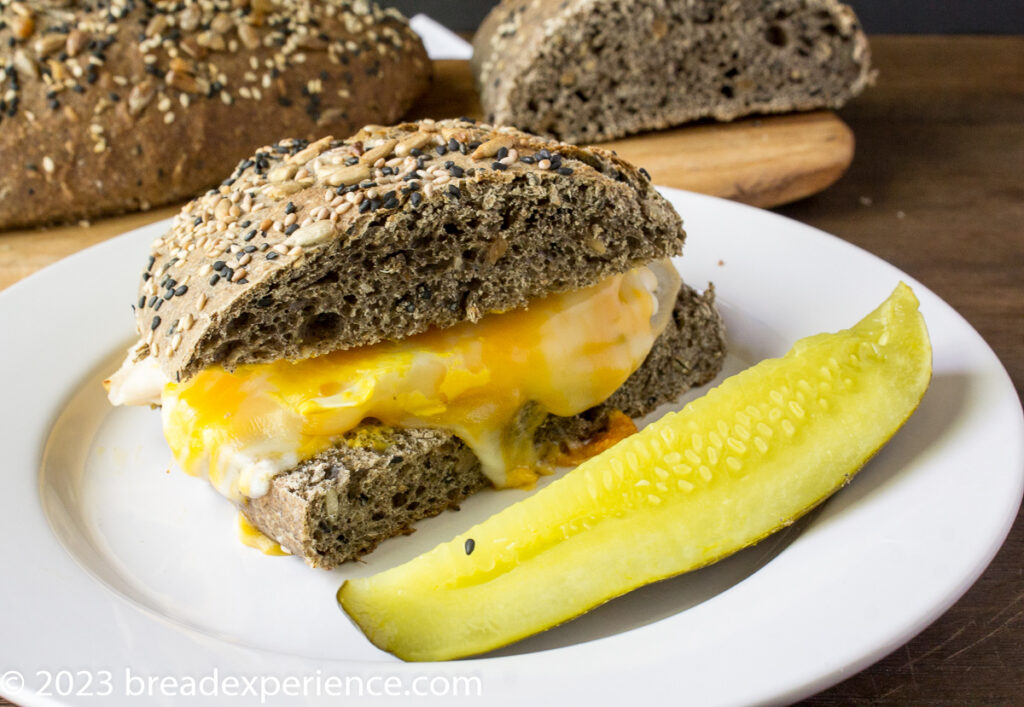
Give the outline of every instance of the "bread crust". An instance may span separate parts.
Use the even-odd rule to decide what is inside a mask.
[[[677,212],[651,185],[647,174],[606,151],[562,145],[514,130],[456,119],[366,128],[348,140],[284,141],[265,147],[241,163],[221,187],[185,205],[167,235],[155,241],[134,306],[144,354],[155,355],[168,377],[183,381],[202,368],[307,357],[479,319],[483,314],[522,306],[535,297],[584,287],[641,264],[680,253],[685,235]]]
[[[73,3],[67,0],[1,0],[0,59],[5,91],[0,107],[0,151],[7,166],[0,175],[0,228],[82,219],[180,201],[219,183],[227,168],[259,146],[284,134],[313,139],[327,133],[347,134],[367,123],[396,121],[429,86],[430,64],[421,42],[399,13],[358,0],[182,0],[174,4],[114,0],[108,3]]]
[[[334,447],[273,478],[268,494],[242,503],[241,510],[257,528],[314,567],[331,568],[372,551],[384,539],[411,532],[414,522],[440,513],[490,485],[471,450],[451,433],[429,429],[397,429],[366,423],[348,434]],[[701,295],[683,284],[670,321],[639,369],[605,402],[573,418],[549,416],[536,432],[534,442],[541,446],[585,440],[604,429],[609,411],[618,410],[637,419],[693,387],[707,383],[720,371],[725,355],[724,327],[715,305],[712,287]]]
[[[472,67],[486,118],[571,142],[592,143],[706,118],[725,121],[752,114],[841,107],[873,80],[868,42],[852,9],[837,0],[671,0],[571,0],[562,3],[543,0],[503,0],[486,18],[474,38]]]

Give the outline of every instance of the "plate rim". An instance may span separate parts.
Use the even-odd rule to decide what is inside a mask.
[[[946,611],[977,579],[997,552],[1013,524],[1024,488],[1024,442],[1020,442],[1010,455],[1008,465],[1017,464],[1016,504],[1006,504],[998,528],[993,528],[987,552],[976,557],[973,566],[960,573],[956,586],[950,586],[942,600],[933,603],[890,635],[889,640],[852,660],[846,660],[839,673],[833,665],[827,669],[818,668],[816,678],[803,680],[798,684],[775,684],[765,693],[743,695],[738,691],[718,695],[722,702],[755,700],[788,701],[814,693],[869,665],[908,640]],[[981,344],[980,353],[988,356],[996,365],[986,372],[994,377],[989,382],[1004,392],[1011,392],[1013,401],[1007,401],[1009,416],[1016,419],[1007,422],[1020,430],[1024,429],[1024,415],[1009,375],[983,337],[954,309],[917,280],[873,254],[837,237],[775,213],[708,196],[658,187],[685,216],[685,204],[697,204],[712,211],[723,209],[755,219],[766,219],[775,226],[819,238],[833,246],[840,245],[859,258],[868,257],[874,266],[882,265],[888,272],[897,274],[911,284],[920,299],[945,308],[945,313],[976,337],[971,345]],[[128,232],[76,253],[33,274],[0,293],[0,324],[5,325],[4,318],[15,316],[7,305],[31,298],[55,278],[74,278],[74,270],[84,263],[105,259],[109,253],[138,249],[140,253],[147,247],[152,234],[166,227],[167,221],[160,221]],[[537,655],[558,661],[569,653],[568,659],[574,663],[586,660],[601,664],[600,656],[595,656],[601,645],[629,634],[650,633],[651,626],[642,626],[611,637],[572,646],[513,656],[485,657],[443,664],[430,664],[435,673],[457,674],[479,671],[501,679],[505,666],[537,668]],[[257,663],[268,665],[282,662],[281,656],[258,648],[232,644],[211,649],[211,656],[229,659],[229,664],[255,657]],[[21,449],[21,457],[34,459],[33,474],[37,473],[39,460],[43,450],[39,442],[45,440],[57,412],[47,415],[50,423],[41,430],[36,429],[33,450]],[[423,666],[383,661],[366,661],[356,666],[355,670],[385,666],[389,673],[411,673],[423,670]],[[91,580],[91,590],[87,592],[90,601],[127,601],[118,595],[104,596],[109,590],[97,581]],[[10,696],[27,707],[33,704],[73,704],[60,701],[54,702],[25,693]],[[60,571],[73,577],[77,562],[67,554],[62,545],[53,538],[53,542],[65,553]],[[702,605],[683,613],[705,613],[718,598],[736,594],[737,585]],[[8,572],[7,586],[0,584],[0,597],[16,595],[12,589],[21,578]],[[548,676],[552,695],[561,683],[564,688],[564,678],[555,673]],[[158,618],[132,604],[130,608],[145,618],[143,622],[161,622]],[[350,663],[346,661],[296,659],[304,665]],[[7,524],[12,516],[0,512],[0,531],[11,531]],[[646,674],[659,666],[649,662],[632,668]],[[41,490],[34,484],[36,495],[33,499],[42,515]],[[594,696],[608,698],[608,690],[595,690],[590,686]],[[11,352],[3,349],[0,353],[0,363],[8,361]],[[195,630],[175,625],[172,630],[187,633]],[[655,623],[664,625],[678,617],[677,615]],[[573,686],[576,698],[582,697],[577,685]],[[510,694],[500,696],[503,701],[511,701]],[[719,291],[719,296],[727,300],[727,293]],[[539,689],[535,681],[528,690]],[[33,439],[30,431],[22,439]],[[49,530],[49,522],[43,517],[43,522]],[[33,418],[38,424],[39,414]],[[750,579],[762,574],[761,570]]]

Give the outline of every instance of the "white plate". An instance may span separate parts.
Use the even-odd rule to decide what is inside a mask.
[[[920,408],[900,433],[845,490],[796,528],[713,567],[636,591],[569,624],[486,657],[443,664],[404,664],[372,647],[338,610],[333,595],[343,576],[373,572],[409,558],[522,496],[518,491],[479,493],[456,512],[420,524],[417,534],[387,542],[366,563],[328,572],[309,570],[298,559],[266,557],[237,543],[231,506],[205,484],[172,470],[155,411],[108,408],[98,382],[115,366],[133,331],[130,301],[149,243],[165,224],[149,226],[75,255],[0,293],[0,369],[6,372],[0,407],[6,461],[0,481],[0,532],[4,539],[0,588],[0,693],[24,705],[84,703],[123,704],[141,692],[155,703],[176,704],[175,690],[221,691],[278,690],[267,702],[294,705],[296,689],[311,703],[335,703],[337,691],[373,702],[380,693],[473,693],[479,689],[488,703],[519,704],[534,698],[595,704],[683,696],[694,705],[789,701],[823,689],[875,661],[914,635],[955,601],[981,573],[1005,537],[1020,502],[1024,472],[1024,425],[1019,402],[1005,370],[977,333],[933,293],[890,265],[836,238],[771,213],[716,199],[665,189],[688,224],[687,253],[679,265],[685,279],[698,287],[714,280],[728,327],[730,371],[782,352],[800,336],[849,326],[885,298],[901,278],[915,287],[934,342],[934,378]]]

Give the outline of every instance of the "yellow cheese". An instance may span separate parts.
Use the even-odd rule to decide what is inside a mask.
[[[298,362],[285,361],[241,366],[231,373],[218,366],[204,370],[185,383],[165,385],[162,401],[165,436],[178,462],[188,473],[207,477],[222,493],[236,500],[265,494],[272,476],[337,443],[338,438],[369,417],[394,427],[427,427],[450,431],[464,441],[480,459],[485,473],[497,487],[529,485],[536,479],[537,461],[532,442],[533,429],[521,429],[520,411],[528,402],[543,413],[573,416],[605,400],[640,366],[663,327],[678,287],[661,287],[651,269],[645,267],[608,278],[595,286],[534,301],[529,308],[485,316],[481,321],[428,332],[403,340],[332,353]]]

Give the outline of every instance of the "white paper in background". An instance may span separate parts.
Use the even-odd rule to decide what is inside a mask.
[[[421,37],[429,57],[434,60],[469,60],[473,54],[471,45],[447,28],[424,14],[417,14],[411,18],[410,25]]]

